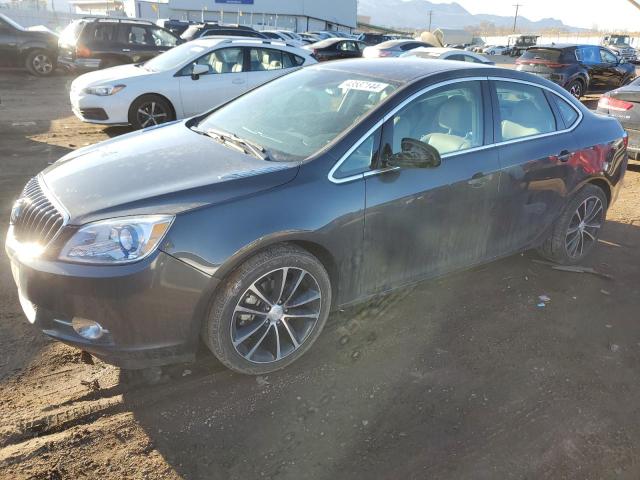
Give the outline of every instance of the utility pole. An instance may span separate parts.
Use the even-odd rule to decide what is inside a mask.
[[[514,33],[516,32],[517,16],[518,18],[519,7],[524,6],[521,4],[514,4],[513,6],[516,8],[513,27],[513,31]]]
[[[431,32],[432,20],[433,10],[429,10],[428,12],[429,18],[429,22],[428,31]]]

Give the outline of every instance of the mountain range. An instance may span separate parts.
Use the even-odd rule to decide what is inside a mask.
[[[427,0],[359,0],[358,15],[370,16],[372,24],[398,28],[427,29],[429,23],[428,12],[432,10],[432,30],[436,28],[454,28],[459,29],[470,26],[477,26],[483,23],[492,24],[499,28],[510,28],[513,24],[513,17],[487,14],[472,14],[457,3],[433,3]],[[578,32],[580,28],[567,26],[560,20],[552,18],[547,18],[536,21],[532,21],[522,16],[518,16],[518,30],[523,32],[540,30],[552,28]]]

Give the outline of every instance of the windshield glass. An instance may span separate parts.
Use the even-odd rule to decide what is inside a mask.
[[[617,37],[612,37],[611,39],[611,43],[616,45],[620,45],[629,44],[630,37],[626,36],[619,36]]]
[[[371,77],[345,72],[307,68],[267,84],[241,97],[204,118],[197,126],[197,130],[203,131],[212,130],[224,131],[255,143],[269,150],[273,161],[296,161],[309,157],[331,142],[354,124],[362,117],[386,99],[398,88],[399,84]]]
[[[159,55],[144,63],[144,68],[151,71],[158,72],[170,70],[181,66],[191,59],[207,52],[210,48],[189,42],[173,48],[164,53]]]

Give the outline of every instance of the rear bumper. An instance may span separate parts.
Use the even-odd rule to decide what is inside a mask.
[[[30,323],[50,337],[93,354],[107,362],[125,368],[141,368],[194,360],[199,340],[200,323],[206,314],[206,306],[217,281],[205,274],[162,252],[158,252],[148,259],[130,265],[114,266],[92,266],[45,260],[21,259],[19,254],[7,245],[6,249],[11,262],[12,273],[17,286],[21,304]],[[107,331],[98,340],[86,340],[71,327],[74,316],[97,322]]]

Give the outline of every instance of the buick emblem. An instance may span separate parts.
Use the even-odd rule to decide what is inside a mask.
[[[11,224],[15,224],[20,217],[22,213],[22,212],[26,206],[27,202],[23,197],[15,202],[12,208],[10,218],[10,222]]]

